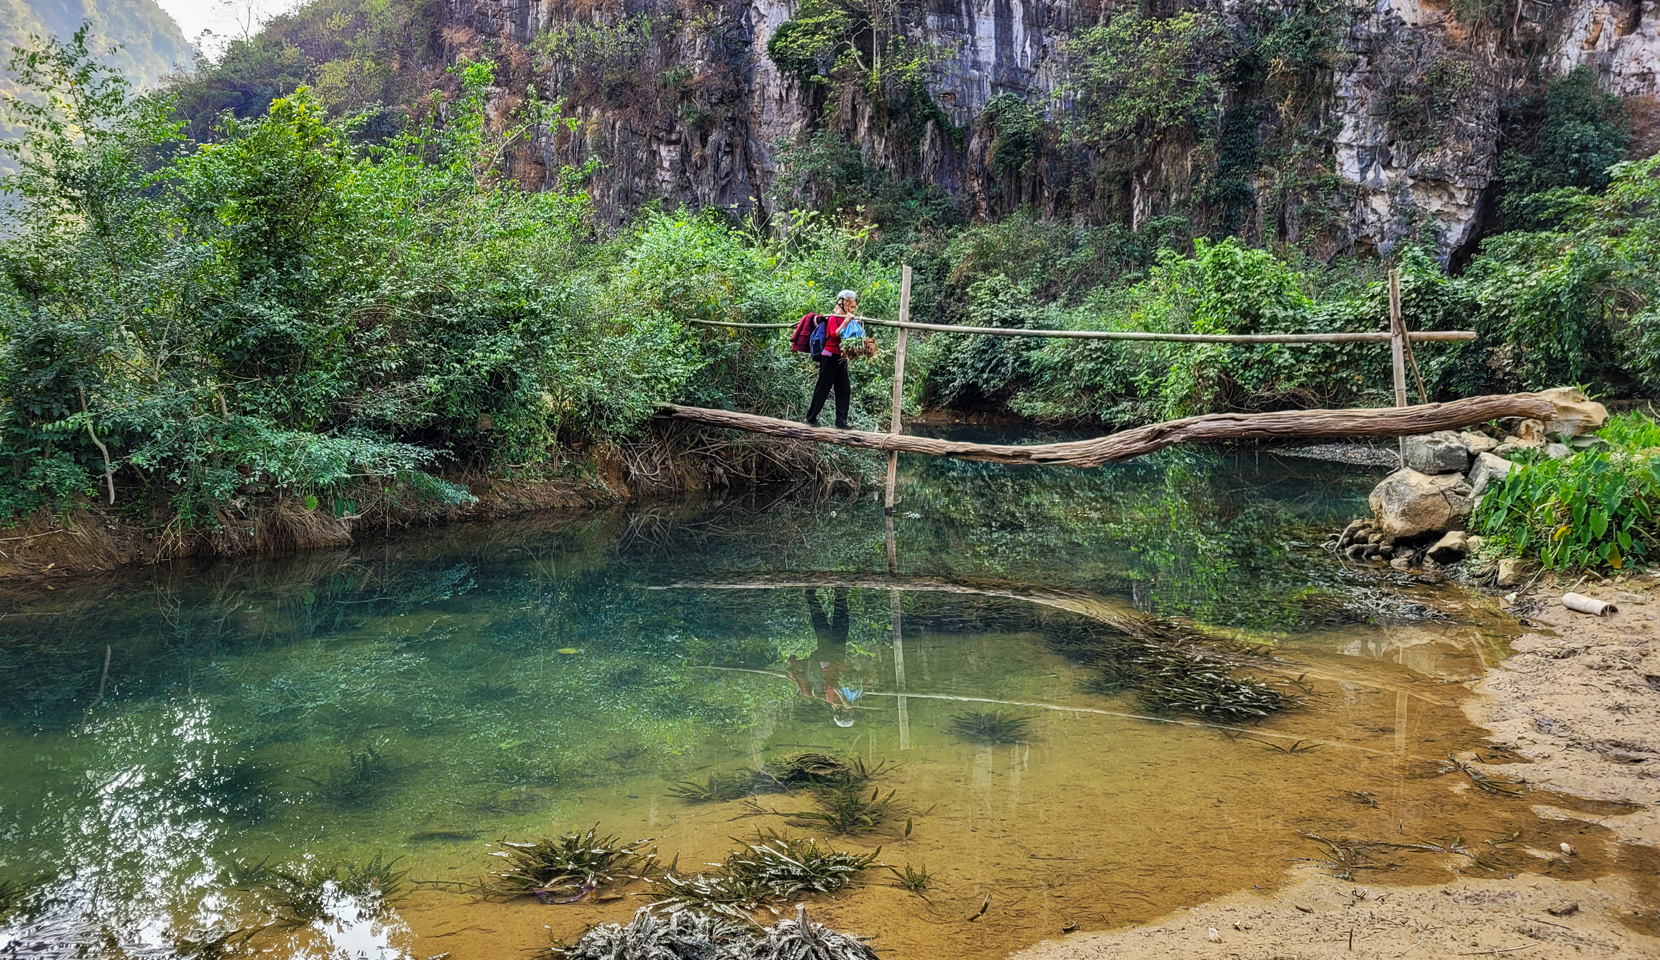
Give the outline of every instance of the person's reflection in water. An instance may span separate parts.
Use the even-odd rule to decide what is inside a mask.
[[[839,726],[849,727],[854,724],[854,704],[863,693],[864,679],[857,665],[850,669],[847,646],[849,633],[848,588],[838,587],[834,591],[830,615],[826,617],[816,588],[807,588],[805,594],[817,647],[804,659],[791,657],[786,660],[786,671],[803,697],[829,704],[834,722]]]

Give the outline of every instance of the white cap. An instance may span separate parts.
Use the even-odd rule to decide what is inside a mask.
[[[837,300],[857,300],[858,296],[857,292],[849,289],[845,289],[837,294]]]

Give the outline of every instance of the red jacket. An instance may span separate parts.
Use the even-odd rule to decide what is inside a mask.
[[[842,356],[840,331],[849,318],[832,314],[823,316],[826,323],[826,335],[823,356]]]

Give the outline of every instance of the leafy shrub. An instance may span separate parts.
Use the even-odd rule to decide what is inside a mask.
[[[1548,83],[1543,93],[1527,99],[1517,106],[1508,136],[1513,141],[1500,158],[1497,178],[1501,196],[1499,207],[1506,223],[1513,228],[1539,227],[1549,212],[1548,191],[1569,186],[1601,191],[1608,183],[1608,170],[1624,159],[1632,136],[1620,98],[1603,90],[1591,68],[1582,66]]]
[[[1018,173],[1026,170],[1036,157],[1041,144],[1045,120],[1022,96],[1006,92],[992,97],[981,112],[980,120],[995,134],[989,151],[988,164],[992,171],[1000,175]]]
[[[869,17],[836,0],[807,0],[798,7],[793,16],[776,29],[767,44],[767,55],[783,74],[805,81],[822,81],[829,76],[844,55],[857,56],[852,44],[855,35],[869,29]]]
[[[1528,390],[1576,382],[1613,395],[1645,395],[1660,378],[1660,273],[1660,219],[1654,212],[1660,199],[1660,157],[1612,166],[1609,187],[1599,195],[1567,188],[1551,193],[1561,224],[1550,231],[1505,233],[1489,239],[1461,282],[1478,309],[1479,325],[1501,386],[1520,386]]]
[[[1639,413],[1614,416],[1601,435],[1614,442],[1612,449],[1589,448],[1562,460],[1540,460],[1520,465],[1482,497],[1475,524],[1502,551],[1536,559],[1550,570],[1606,566],[1618,569],[1660,554],[1660,424]]]
[[[1070,78],[1063,92],[1078,104],[1068,133],[1075,141],[1096,149],[1114,149],[1134,144],[1146,145],[1176,131],[1192,127],[1217,104],[1221,91],[1219,76],[1237,54],[1236,44],[1220,17],[1207,13],[1188,11],[1168,18],[1151,18],[1134,11],[1119,14],[1106,23],[1079,34],[1069,42]]]

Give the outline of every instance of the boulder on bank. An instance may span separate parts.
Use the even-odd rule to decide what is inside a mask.
[[[1490,453],[1500,445],[1500,441],[1487,435],[1470,431],[1458,433],[1458,436],[1473,458],[1483,453]]]
[[[1470,551],[1467,535],[1462,531],[1448,531],[1429,548],[1426,555],[1428,559],[1443,565],[1455,563],[1464,559]]]
[[[1590,400],[1584,393],[1575,388],[1565,387],[1540,391],[1539,395],[1555,404],[1556,413],[1544,427],[1544,432],[1550,435],[1567,438],[1595,432],[1606,423],[1608,412],[1604,405]]]
[[[1407,467],[1388,476],[1371,492],[1370,505],[1376,519],[1374,527],[1392,541],[1413,537],[1429,532],[1462,529],[1472,512],[1474,499],[1469,483],[1460,474],[1429,475]]]
[[[1430,475],[1462,473],[1469,467],[1470,450],[1458,432],[1450,431],[1439,431],[1431,434],[1407,437],[1403,443],[1403,462],[1404,466],[1420,473]]]
[[[1467,476],[1467,481],[1471,487],[1472,497],[1479,498],[1491,483],[1506,478],[1513,467],[1512,462],[1492,453],[1482,453],[1477,455]]]

